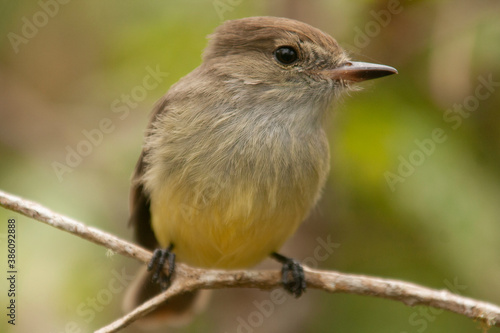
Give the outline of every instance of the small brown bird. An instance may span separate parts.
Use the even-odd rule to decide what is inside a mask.
[[[283,264],[283,286],[298,298],[306,287],[302,268],[298,262],[276,253],[307,216],[319,198],[329,170],[329,147],[324,129],[330,104],[352,83],[398,73],[393,67],[350,61],[347,55],[332,37],[316,28],[295,20],[272,17],[252,17],[226,22],[216,29],[204,53],[202,64],[174,85],[158,103],[151,117],[143,149],[135,170],[131,192],[131,221],[138,243],[150,249],[157,249],[149,266],[153,276],[144,269],[126,297],[127,309],[131,309],[168,287],[176,259],[194,266],[212,268],[234,268],[251,267],[270,255]],[[194,311],[201,298],[192,292],[172,299],[144,320],[166,318],[172,323],[185,321]],[[161,268],[168,260],[171,274],[164,275]]]

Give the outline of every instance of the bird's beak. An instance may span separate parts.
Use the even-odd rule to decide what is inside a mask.
[[[342,80],[358,82],[382,77],[398,73],[396,69],[392,67],[384,65],[362,62],[356,62],[350,61],[334,69],[324,71],[326,75],[332,79],[337,80]]]

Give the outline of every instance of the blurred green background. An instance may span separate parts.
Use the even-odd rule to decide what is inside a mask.
[[[361,84],[364,90],[352,93],[332,111],[331,130],[332,170],[324,196],[315,212],[281,251],[320,268],[407,280],[500,304],[500,3],[496,1],[326,1],[196,0],[182,1],[68,1],[1,1],[0,9],[0,188],[127,239],[133,238],[127,226],[129,179],[140,150],[149,111],[170,85],[199,65],[207,35],[224,20],[259,15],[273,15],[299,19],[331,34],[357,60],[381,63],[397,67],[399,75]],[[18,220],[18,307],[16,327],[8,326],[2,309],[1,332],[90,332],[120,317],[126,279],[140,266],[132,260],[108,253],[105,249],[12,212],[0,208],[0,266],[4,277],[6,258],[6,221],[10,216]],[[382,332],[386,333],[481,332],[481,324],[460,316],[423,307],[409,308],[400,303],[374,298],[327,293],[311,290],[298,300],[289,298],[268,312],[258,309],[271,298],[269,292],[236,289],[216,291],[208,309],[189,326],[168,332]],[[142,89],[144,77],[157,68],[168,75],[153,89]],[[315,258],[314,250],[322,243],[319,239],[336,243],[328,257]],[[87,155],[71,160],[72,166],[55,172],[54,165],[64,165],[70,150],[79,148]],[[85,146],[86,135],[103,125],[107,133],[94,137],[94,144]],[[7,300],[5,278],[1,279],[0,299],[3,310]],[[134,93],[135,98],[125,104],[122,96]],[[262,267],[278,268],[277,263],[265,262]],[[137,332],[132,326],[122,332]]]

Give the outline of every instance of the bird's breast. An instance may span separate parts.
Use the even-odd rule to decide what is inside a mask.
[[[165,165],[149,171],[149,186],[151,199],[152,225],[156,236],[163,247],[174,243],[179,260],[200,267],[234,268],[253,266],[274,251],[278,250],[284,242],[296,229],[316,202],[328,172],[328,145],[323,131],[306,136],[295,135],[282,128],[269,128],[258,133],[249,131],[243,127],[231,129],[227,127],[206,132],[201,131],[195,140],[175,140],[171,138],[163,144],[162,153],[156,160]]]

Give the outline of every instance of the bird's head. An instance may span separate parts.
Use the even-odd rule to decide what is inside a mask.
[[[204,54],[204,64],[209,67],[211,72],[224,81],[234,85],[238,90],[243,85],[255,87],[257,91],[287,99],[330,97],[353,82],[363,81],[397,73],[395,69],[389,66],[351,61],[345,52],[331,36],[307,24],[291,19],[272,17],[251,17],[226,22],[216,29]]]

